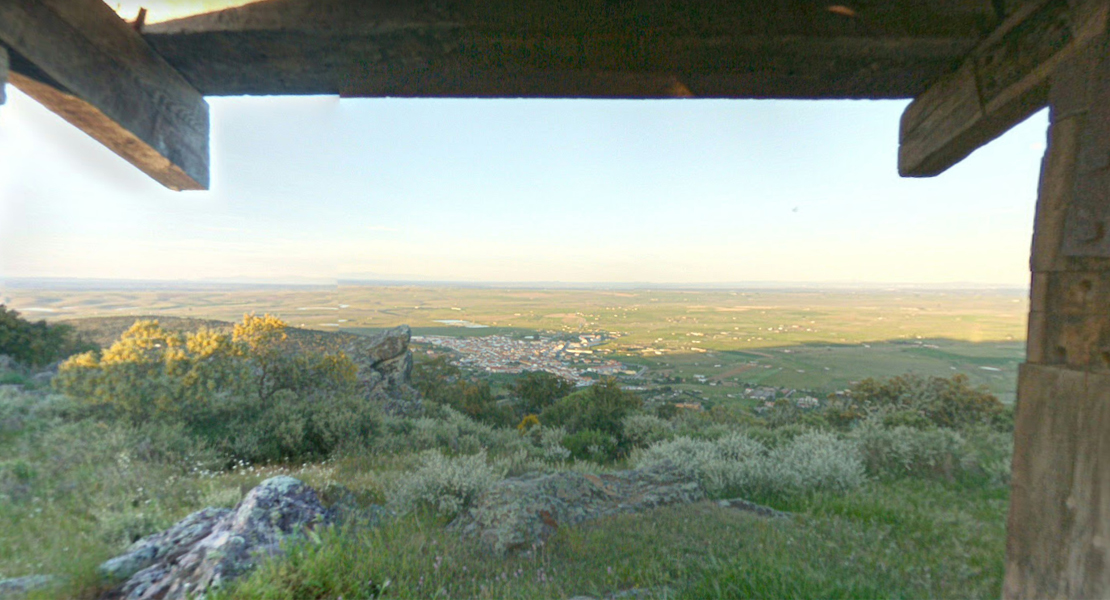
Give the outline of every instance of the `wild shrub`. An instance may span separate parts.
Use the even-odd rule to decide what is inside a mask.
[[[863,423],[851,433],[856,440],[867,472],[873,476],[888,479],[910,477],[941,480],[951,482],[959,481],[984,483],[992,485],[1005,485],[1009,481],[1012,435],[983,426],[971,431],[970,435],[948,428],[933,428],[925,429],[903,426],[889,428],[882,425],[881,420],[871,419]]]
[[[920,426],[925,421],[937,427],[957,429],[979,425],[1005,425],[1005,407],[997,398],[982,388],[972,388],[967,377],[961,374],[949,378],[923,377],[912,373],[882,380],[868,378],[852,386],[847,396],[831,399],[826,412],[827,420],[841,425],[856,423],[871,415],[889,415],[892,425]],[[916,413],[916,417],[908,413]]]
[[[210,422],[192,424],[192,432],[234,460],[256,463],[303,460],[319,460],[340,451],[356,452],[371,445],[381,429],[382,417],[379,407],[360,396],[345,394],[317,394],[305,399],[289,390],[280,390],[264,402],[253,396],[235,399],[223,410],[214,410]]]
[[[190,432],[235,459],[251,462],[320,458],[344,446],[365,444],[377,429],[378,411],[357,394],[357,367],[344,353],[319,353],[292,345],[285,331],[286,325],[275,317],[247,315],[230,336],[206,329],[187,334],[166,331],[155,321],[138,321],[107,350],[76,355],[63,363],[53,385],[77,402],[106,409],[133,424],[183,423]]]
[[[538,458],[547,463],[561,463],[571,458],[571,451],[567,449],[563,442],[567,435],[566,428],[541,426],[533,429],[528,433],[538,451]]]
[[[379,431],[369,448],[373,453],[402,454],[427,450],[437,450],[449,455],[475,453],[483,449],[495,457],[513,453],[523,448],[537,454],[539,449],[533,449],[530,437],[521,435],[513,429],[492,426],[486,423],[478,422],[450,407],[427,402],[425,416],[417,418],[383,417]]]
[[[965,442],[962,436],[954,430],[946,428],[921,429],[903,426],[888,428],[872,419],[861,424],[852,434],[858,441],[861,454],[868,473],[878,477],[891,478],[910,476],[954,480],[959,466],[959,453]]]
[[[448,457],[437,451],[427,451],[421,455],[422,464],[416,471],[405,476],[389,496],[389,505],[396,513],[403,514],[423,509],[432,511],[449,518],[468,508],[486,489],[505,475],[501,467],[489,464],[485,451],[469,456]]]
[[[701,440],[683,437],[659,443],[633,455],[636,466],[647,466],[669,462],[684,470],[714,496],[734,494],[757,497],[792,496],[820,490],[839,492],[859,487],[865,480],[864,468],[853,442],[822,432],[807,432],[780,446],[770,450],[758,441],[739,433],[733,433],[714,440]]]
[[[606,378],[589,387],[566,396],[544,410],[540,416],[540,422],[546,425],[565,428],[570,434],[588,430],[596,431],[616,439],[612,457],[624,456],[632,447],[624,437],[623,419],[642,410],[643,400],[637,394],[623,390],[614,378]]]
[[[511,407],[498,403],[488,382],[466,378],[458,367],[450,363],[444,355],[431,360],[417,362],[414,366],[412,376],[413,385],[420,391],[426,400],[448,406],[476,420],[498,426],[508,426],[515,425],[517,421],[516,415]]]
[[[563,378],[547,372],[540,371],[536,372],[528,372],[514,382],[512,386],[512,391],[519,399],[518,412],[523,415],[533,414],[537,415],[550,405],[574,391],[575,387],[573,383]]]
[[[856,446],[852,441],[840,439],[832,433],[814,431],[801,434],[790,442],[770,450],[765,459],[764,482],[764,494],[789,496],[816,490],[842,492],[859,487],[865,480],[865,470]]]
[[[563,446],[568,450],[573,458],[580,460],[586,460],[600,463],[611,460],[616,457],[618,442],[616,437],[601,431],[588,429],[569,434],[562,441]]]
[[[80,338],[71,326],[63,324],[49,324],[44,320],[31,322],[23,318],[19,312],[0,304],[0,355],[6,355],[25,365],[41,367],[65,358],[74,354],[95,349],[95,345]]]
[[[624,438],[631,447],[645,447],[672,437],[674,428],[670,422],[650,414],[635,414],[625,417],[622,421],[622,434]]]
[[[638,467],[647,467],[667,463],[672,464],[700,483],[707,493],[716,496],[750,489],[757,483],[766,450],[763,445],[740,433],[732,433],[716,440],[696,439],[688,437],[677,437],[671,440],[658,443],[633,454],[633,462]]]
[[[520,423],[515,428],[522,434],[526,433],[531,429],[540,425],[538,415],[534,414],[527,414],[522,419]]]

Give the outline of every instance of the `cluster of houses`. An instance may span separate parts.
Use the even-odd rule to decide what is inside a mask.
[[[603,376],[636,373],[617,361],[593,357],[593,347],[605,342],[604,336],[594,334],[580,336],[577,343],[545,338],[535,339],[531,336],[521,339],[498,335],[465,337],[443,336],[414,336],[411,341],[449,349],[458,353],[457,363],[461,366],[483,370],[490,373],[520,373],[530,371],[545,371],[567,379],[580,386],[590,385],[594,381],[587,373]]]

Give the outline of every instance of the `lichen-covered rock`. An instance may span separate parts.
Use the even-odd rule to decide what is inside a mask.
[[[181,600],[199,595],[249,571],[262,559],[280,553],[282,541],[331,522],[331,515],[323,506],[313,489],[293,477],[280,476],[268,479],[251,491],[234,510],[207,509],[194,513],[165,532],[140,540],[124,554],[101,565],[100,570],[107,577],[129,577],[109,597],[131,600]]]
[[[411,374],[413,366],[413,360],[411,352],[407,352],[399,356],[395,357],[377,364],[375,368],[389,384],[394,386],[407,385],[411,380]]]
[[[15,600],[23,598],[32,591],[46,588],[59,584],[60,580],[56,577],[48,575],[32,575],[23,577],[0,580],[0,600]]]
[[[371,366],[375,366],[379,363],[407,354],[412,331],[408,325],[402,325],[376,334],[361,344],[362,347],[360,353],[369,359]]]
[[[783,519],[791,517],[790,513],[783,512],[745,500],[736,498],[738,499],[732,499],[720,500],[716,503],[721,507],[752,513],[759,516],[767,518]]]
[[[369,400],[379,403],[387,414],[398,416],[417,416],[424,410],[420,394],[411,384],[413,359],[409,346],[412,330],[406,325],[401,325],[360,341],[347,350],[350,355],[359,366],[359,381]]]
[[[158,561],[168,562],[174,560],[192,548],[197,542],[211,534],[214,528],[232,511],[228,509],[206,508],[189,515],[167,530],[144,538],[131,545],[124,554],[110,559],[99,566],[98,571],[102,578],[109,581],[123,581]]]
[[[630,513],[667,505],[689,503],[705,499],[705,493],[699,485],[670,463],[665,463],[648,468],[601,475],[566,472],[545,475],[533,474],[503,480],[493,485],[473,507],[463,513],[449,525],[466,536],[478,538],[483,546],[497,554],[518,550],[529,550],[541,544],[560,527],[620,513]]]

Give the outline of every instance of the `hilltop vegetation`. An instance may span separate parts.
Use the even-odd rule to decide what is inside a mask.
[[[983,385],[1006,402],[1014,401],[1017,365],[1023,360],[1027,296],[1022,290],[855,290],[505,289],[466,287],[340,285],[332,288],[89,291],[13,289],[4,291],[13,305],[41,310],[52,319],[64,319],[83,331],[101,329],[104,337],[90,338],[106,346],[131,324],[119,314],[147,315],[173,330],[176,319],[195,316],[235,321],[245,312],[270,313],[301,329],[370,333],[403,323],[413,325],[415,335],[483,336],[493,334],[517,337],[606,333],[607,343],[594,348],[595,355],[650,369],[648,375],[689,378],[699,374],[722,386],[687,388],[715,402],[730,403],[725,384],[751,384],[831,392],[868,377],[888,377],[908,372],[929,376],[967,375],[973,387]],[[484,326],[475,329],[447,324],[462,321]]]
[[[95,345],[78,336],[73,327],[63,324],[49,324],[43,320],[31,322],[21,317],[20,313],[0,304],[0,355],[4,355],[27,367],[43,367],[79,352],[94,349]]]
[[[337,336],[320,347],[292,342],[295,332],[273,317],[248,317],[228,330],[172,330],[150,321],[136,322],[104,350],[75,355],[62,365],[53,387],[4,386],[0,397],[0,577],[45,573],[64,576],[64,587],[40,594],[94,597],[104,588],[93,567],[139,537],[160,530],[201,506],[233,506],[254,484],[275,473],[293,474],[321,490],[324,496],[386,507],[397,516],[378,529],[337,528],[289,547],[287,557],[270,562],[223,594],[234,598],[379,597],[563,598],[584,593],[600,596],[634,588],[644,597],[996,597],[1000,592],[1011,435],[1009,408],[962,378],[903,377],[861,381],[847,394],[809,410],[784,402],[760,414],[735,405],[702,411],[653,407],[609,378],[578,391],[547,374],[523,374],[492,393],[489,381],[475,378],[440,360],[421,361],[414,372],[414,384],[425,393],[422,414],[395,414],[361,392],[360,367]],[[713,500],[740,497],[796,514],[789,520],[770,522],[704,502],[562,527],[541,551],[494,560],[479,544],[444,527],[502,478],[537,472],[603,473],[674,463]]]

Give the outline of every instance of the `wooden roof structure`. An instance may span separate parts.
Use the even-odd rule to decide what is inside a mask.
[[[1079,37],[1079,26],[1069,21],[1068,0],[559,0],[271,0],[157,24],[125,23],[100,0],[0,0],[0,47],[7,47],[10,81],[174,190],[208,188],[208,120],[203,96],[334,94],[351,97],[579,98],[729,98],[862,99],[926,97],[938,85],[943,100],[960,94],[959,106],[923,106],[906,113],[901,171],[909,176],[935,175],[1046,103],[1046,72],[1034,72]],[[939,140],[934,124],[943,119]]]
[[[148,26],[140,18],[126,23],[101,0],[0,0],[0,103],[5,79],[173,190],[209,188],[209,114],[204,95],[335,94],[358,97],[601,98],[913,98],[901,118],[898,170],[907,177],[938,174],[1043,106],[1050,106],[1049,143],[1042,169],[1032,249],[1027,362],[1020,367],[1003,598],[1110,598],[1110,307],[1110,0],[271,0]]]

